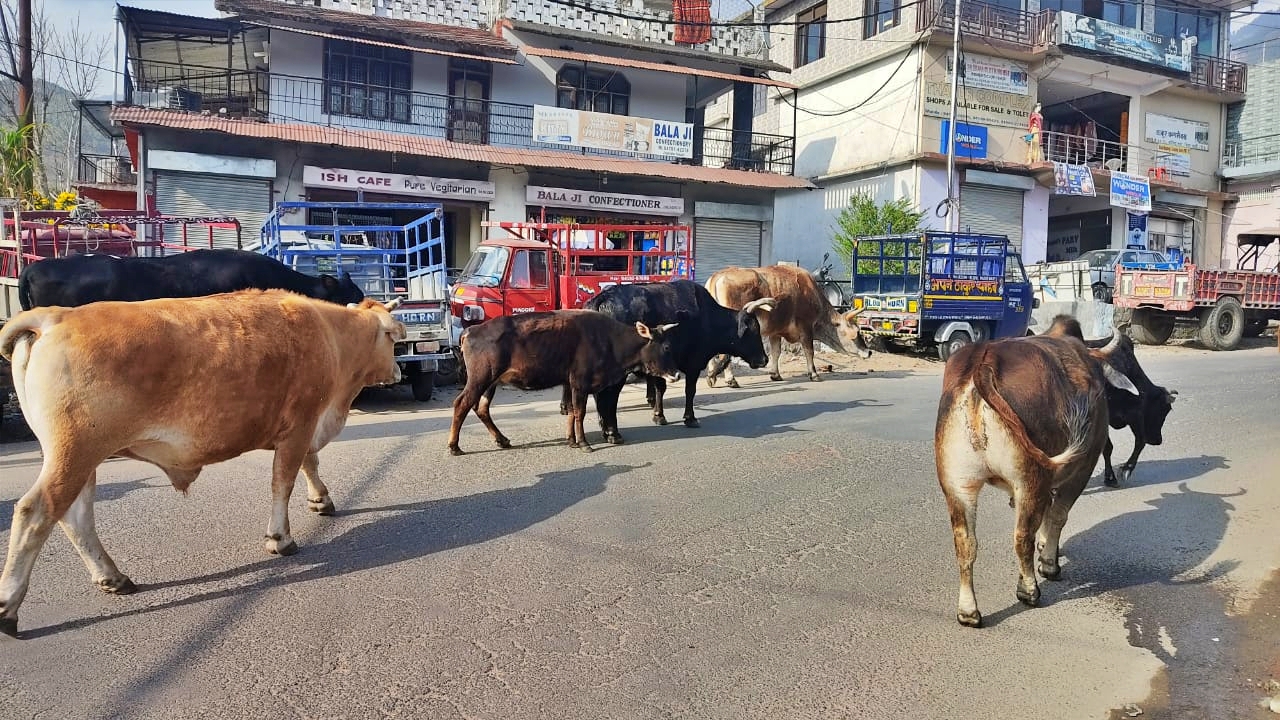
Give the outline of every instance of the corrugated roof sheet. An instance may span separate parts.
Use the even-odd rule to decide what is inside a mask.
[[[499,36],[485,30],[448,26],[324,8],[296,5],[275,0],[215,0],[217,10],[234,14],[246,20],[260,20],[297,23],[409,42],[425,42],[451,49],[485,53],[509,57],[515,55],[515,48]]]
[[[526,45],[519,48],[524,55],[563,59],[637,69],[642,69],[720,79],[732,82],[745,82],[788,89],[795,89],[796,85],[771,79],[692,68],[686,66],[607,56],[552,48],[535,47]]]
[[[127,126],[151,126],[193,131],[216,132],[242,137],[336,146],[382,152],[406,153],[429,157],[503,165],[579,170],[768,189],[797,189],[814,187],[806,180],[795,176],[629,159],[588,156],[570,152],[507,148],[456,143],[436,138],[413,136],[374,130],[340,128],[296,123],[271,123],[223,118],[170,110],[135,107],[116,107],[111,114],[112,121]]]

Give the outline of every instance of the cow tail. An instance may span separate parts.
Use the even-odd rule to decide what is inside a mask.
[[[24,272],[19,276],[18,285],[18,295],[20,306],[23,310],[28,310],[33,307],[30,295],[30,278],[28,273]]]
[[[978,394],[1000,417],[1013,440],[1033,463],[1053,473],[1078,456],[1083,449],[1087,436],[1088,408],[1072,408],[1067,419],[1072,438],[1067,448],[1061,453],[1051,457],[1035,444],[1027,434],[1023,422],[1001,394],[996,386],[995,369],[990,365],[991,359],[987,358],[979,365],[981,369],[974,376],[974,385]]]
[[[7,323],[0,330],[0,354],[4,359],[12,361],[16,345],[23,339],[31,335],[36,340],[50,326],[56,323],[60,318],[62,309],[41,308],[34,310],[21,312]]]

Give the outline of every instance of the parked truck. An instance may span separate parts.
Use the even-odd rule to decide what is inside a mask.
[[[997,338],[1027,335],[1031,309],[1037,305],[1017,250],[1005,235],[925,231],[917,234],[879,236],[857,239],[851,261],[853,272],[853,307],[863,311],[858,317],[860,332],[868,339],[879,338],[891,349],[896,346],[924,350],[935,349],[943,362],[966,344]]]
[[[483,226],[500,230],[502,235],[482,241],[459,275],[452,289],[451,303],[456,332],[495,317],[534,312],[578,308],[606,288],[612,285],[669,281],[678,278],[693,279],[693,239],[688,225],[585,225],[536,222],[485,222]]]
[[[1172,334],[1177,322],[1196,323],[1198,341],[1209,349],[1230,350],[1237,348],[1243,337],[1257,337],[1265,330],[1270,320],[1280,318],[1280,272],[1203,269],[1193,264],[1170,263],[1159,267],[1126,264],[1117,268],[1114,305],[1133,310],[1129,333],[1137,343],[1163,345]]]
[[[444,211],[440,203],[310,202],[279,202],[262,227],[262,242],[254,249],[308,275],[348,273],[365,295],[386,303],[399,297],[403,302],[392,315],[406,326],[407,338],[395,345],[396,360],[415,400],[424,402],[432,399],[439,363],[455,361],[450,319],[444,239]],[[404,217],[406,213],[415,218],[404,225],[374,220],[393,215]]]

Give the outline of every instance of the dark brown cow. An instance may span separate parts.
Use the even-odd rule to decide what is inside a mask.
[[[976,554],[975,526],[978,494],[987,483],[1009,492],[1016,514],[1014,545],[1020,576],[1015,595],[1024,603],[1035,607],[1040,597],[1032,551],[1039,550],[1039,571],[1047,580],[1059,577],[1059,537],[1071,508],[1088,481],[1108,436],[1107,384],[1138,394],[1135,385],[1103,360],[1120,336],[1116,333],[1108,347],[1092,352],[1081,340],[1077,321],[1061,315],[1046,334],[966,345],[947,361],[935,432],[935,456],[938,478],[949,509],[960,576],[957,619],[962,625],[980,627],[982,618],[976,603],[972,575]]]
[[[821,379],[815,367],[813,342],[817,340],[839,352],[848,353],[846,343],[851,344],[858,355],[865,360],[871,356],[871,351],[858,331],[855,319],[861,310],[840,314],[830,303],[806,270],[792,266],[775,265],[755,268],[727,268],[714,273],[704,285],[719,304],[738,311],[749,303],[764,298],[774,298],[771,310],[758,313],[762,337],[768,339],[770,359],[770,379],[777,381],[783,380],[779,370],[782,340],[800,344],[806,357],[809,378],[815,382]],[[713,387],[722,371],[729,387],[739,387],[727,356],[722,355],[713,359],[707,366],[707,385]]]
[[[653,328],[638,322],[631,327],[599,312],[587,310],[564,310],[495,318],[464,331],[460,345],[466,368],[467,384],[454,401],[454,416],[447,444],[452,455],[463,454],[458,445],[460,426],[473,408],[500,448],[510,448],[510,441],[495,426],[488,410],[499,382],[525,390],[542,390],[566,384],[569,388],[572,408],[568,421],[567,439],[570,446],[590,451],[583,427],[587,396],[624,382],[629,370],[675,379],[677,372],[670,340],[663,336],[676,325],[672,323]]]

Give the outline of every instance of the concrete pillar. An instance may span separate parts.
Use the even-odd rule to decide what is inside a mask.
[[[1150,159],[1142,156],[1141,145],[1143,141],[1143,120],[1142,97],[1135,96],[1130,99],[1127,122],[1127,160],[1124,171],[1134,175],[1146,175]]]
[[[519,222],[527,220],[526,212],[527,173],[516,173],[513,169],[501,168],[490,168],[489,181],[495,184],[495,198],[490,203],[489,220],[501,222]],[[487,237],[498,236],[491,227]]]

